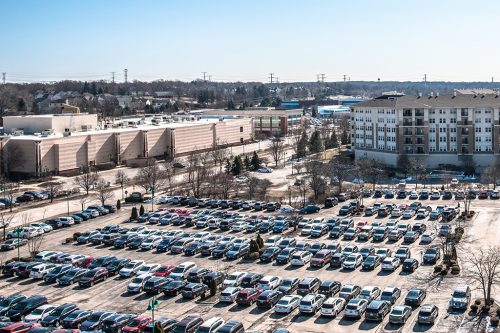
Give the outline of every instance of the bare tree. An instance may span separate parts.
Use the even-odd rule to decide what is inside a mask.
[[[353,164],[349,163],[343,158],[336,156],[330,161],[328,166],[331,173],[331,179],[332,183],[337,183],[338,185],[339,192],[342,192],[343,184],[353,172]]]
[[[372,184],[372,189],[375,190],[376,184],[383,172],[382,164],[373,159],[367,158],[363,158],[356,161],[357,168],[359,176],[364,180]]]
[[[175,174],[175,165],[173,161],[169,161],[171,162],[165,162],[164,167],[165,174],[167,181],[167,182],[166,186],[170,189],[170,193],[172,193],[173,182]]]
[[[413,176],[414,176],[415,184],[415,190],[416,190],[418,186],[419,180],[423,180],[425,179],[426,171],[425,165],[422,160],[418,158],[413,157],[409,159],[410,171]]]
[[[258,188],[260,181],[257,177],[251,177],[248,179],[247,186],[247,190],[249,199],[252,200],[257,193],[258,192]]]
[[[41,235],[34,237],[27,238],[27,244],[28,252],[31,258],[34,258],[39,251],[42,245],[44,238],[44,233],[41,234]],[[22,214],[20,217],[21,225],[24,227],[28,227],[31,220],[31,218],[29,214]]]
[[[95,188],[96,196],[103,206],[104,205],[106,201],[111,199],[114,198],[114,193],[110,187],[108,182],[101,178],[99,178],[96,183]]]
[[[481,180],[483,184],[488,184],[493,183],[493,188],[496,189],[497,184],[500,180],[500,165],[499,161],[496,161],[496,163],[486,168],[481,177]]]
[[[10,214],[8,215],[3,212],[0,212],[0,227],[3,231],[2,239],[5,240],[6,238],[6,230],[10,225],[15,217],[15,214]]]
[[[491,247],[485,250],[481,249],[477,251],[471,251],[468,258],[468,264],[467,275],[473,280],[478,283],[480,289],[483,293],[483,297],[487,305],[492,304],[492,287],[500,282],[500,247]]]
[[[86,195],[88,195],[90,191],[98,179],[98,175],[96,171],[92,170],[91,167],[87,166],[82,166],[81,169],[82,170],[82,174],[74,178],[74,184],[79,187],[86,192]]]
[[[93,195],[84,195],[86,196],[81,196],[78,200],[81,206],[81,210],[83,211],[86,203],[92,201],[93,197]]]
[[[325,169],[323,163],[317,163],[311,167],[309,175],[310,177],[308,184],[313,193],[315,201],[322,195],[326,192],[327,186],[327,182],[325,179]]]
[[[51,204],[53,202],[54,198],[58,196],[62,189],[62,183],[60,182],[47,182],[43,184],[41,184],[41,185],[45,192],[46,191],[48,193],[50,200]]]
[[[270,181],[266,179],[262,179],[259,183],[259,194],[261,199],[265,200],[267,195],[268,190],[271,186],[272,185],[271,181]]]
[[[222,171],[223,166],[226,159],[229,158],[229,151],[225,148],[221,149],[217,149],[217,147],[215,147],[211,152],[211,156],[216,166],[219,165],[219,171]]]
[[[146,192],[150,192],[152,201],[152,210],[154,210],[154,206],[155,194],[164,188],[167,183],[167,177],[165,171],[159,168],[159,166],[153,161],[149,161],[148,165],[140,169],[138,173],[135,178],[137,184],[143,188],[144,188]]]
[[[222,172],[219,172],[215,177],[217,180],[220,195],[222,199],[228,199],[231,191],[234,187],[236,184],[233,175]]]
[[[15,182],[6,182],[4,186],[4,195],[7,200],[8,198],[9,204],[9,211],[12,212],[13,204],[14,206],[15,196],[19,189],[19,183]]]
[[[275,138],[273,139],[272,139],[270,148],[271,150],[271,155],[275,163],[276,168],[277,167],[279,162],[285,155],[285,146],[284,141],[279,138]]]
[[[300,175],[300,173],[303,168],[303,164],[301,163],[295,163],[293,166],[293,167],[298,175],[299,173]]]
[[[191,154],[188,159],[190,163],[187,169],[185,177],[188,184],[191,190],[193,196],[200,197],[203,191],[203,187],[206,183],[209,177],[212,175],[212,171],[208,168],[208,164],[207,160],[196,155]]]
[[[117,170],[116,174],[115,175],[115,183],[120,185],[122,194],[122,199],[124,199],[124,188],[130,181],[130,179],[124,170]]]

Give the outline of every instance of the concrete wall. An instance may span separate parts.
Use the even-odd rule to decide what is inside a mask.
[[[4,129],[5,133],[11,133],[12,128],[24,129],[25,134],[41,133],[43,130],[52,129],[57,133],[65,132],[64,131],[67,127],[72,131],[80,131],[83,125],[91,126],[94,130],[97,126],[97,114],[70,114],[68,115],[57,115],[27,116],[8,116],[3,118]]]
[[[206,124],[198,125],[187,127],[180,127],[173,129],[175,138],[175,155],[183,155],[195,150],[200,150],[209,149],[213,147],[214,137],[214,129],[215,123],[210,123]]]

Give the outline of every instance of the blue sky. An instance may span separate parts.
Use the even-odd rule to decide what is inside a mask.
[[[268,72],[274,72],[281,81],[313,81],[318,73],[325,73],[327,81],[341,80],[344,73],[353,80],[421,80],[426,72],[429,80],[470,81],[490,81],[492,76],[500,81],[499,51],[500,1],[426,0],[301,0],[143,0],[1,0],[0,5],[0,72],[7,72],[7,81],[33,81],[67,79],[109,79],[112,71],[117,72],[116,79],[123,80],[123,68],[128,68],[130,80],[178,79],[191,80],[201,77],[203,70],[218,81],[266,81]]]

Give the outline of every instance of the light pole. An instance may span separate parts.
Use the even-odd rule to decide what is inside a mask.
[[[147,309],[149,311],[151,311],[152,315],[152,320],[153,326],[152,333],[155,333],[155,327],[154,312],[156,308],[160,303],[161,302],[157,301],[155,296],[153,296],[153,297],[149,303]]]
[[[69,217],[70,216],[69,201],[69,196],[67,196],[67,216]]]

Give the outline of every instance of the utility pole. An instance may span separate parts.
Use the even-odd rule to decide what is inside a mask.
[[[211,75],[209,75],[208,78],[209,82],[211,82]]]
[[[6,72],[2,72],[2,83],[5,84],[6,82]]]
[[[426,89],[427,85],[427,74],[424,74],[424,86]]]
[[[273,77],[275,73],[269,73],[270,82],[272,85],[273,81]]]
[[[115,72],[111,72],[112,79],[112,83],[115,83]]]
[[[492,75],[491,79],[491,83],[494,83],[494,77]]]
[[[126,67],[124,70],[124,79],[125,83],[128,83],[128,70]]]
[[[348,76],[344,74],[343,77],[343,81],[346,82],[346,77]]]
[[[208,72],[202,72],[203,76],[203,81],[207,82],[206,81],[206,73]]]
[[[321,81],[323,84],[326,76],[325,74],[324,74],[319,74],[321,77]]]

